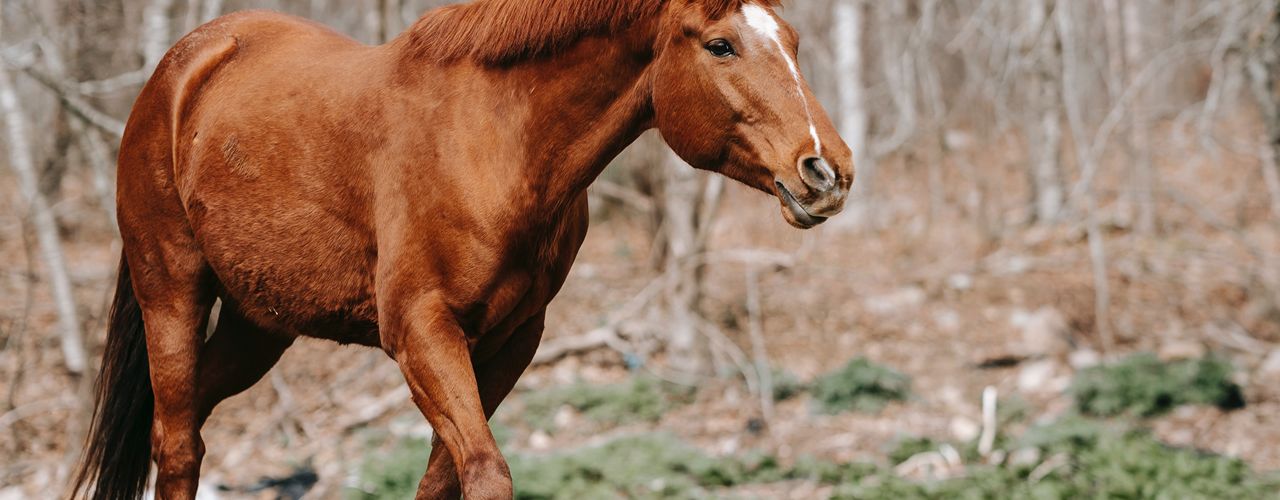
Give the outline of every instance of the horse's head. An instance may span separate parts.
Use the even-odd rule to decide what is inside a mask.
[[[772,11],[773,0],[676,0],[669,2],[658,41],[653,97],[657,126],[669,146],[692,166],[721,173],[779,198],[785,219],[795,227],[812,228],[842,210],[855,176],[851,154],[799,71],[797,60],[798,34]]]

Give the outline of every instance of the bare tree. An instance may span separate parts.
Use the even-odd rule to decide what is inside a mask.
[[[1147,107],[1142,105],[1147,92],[1138,86],[1133,112],[1129,113],[1129,146],[1133,160],[1133,180],[1131,192],[1136,216],[1136,230],[1141,234],[1152,234],[1156,228],[1155,195],[1157,187],[1152,165],[1149,124],[1143,114]],[[1123,18],[1125,56],[1128,82],[1137,82],[1142,60],[1146,55],[1144,24],[1143,0],[1127,0],[1123,4],[1120,18]]]
[[[700,306],[703,293],[704,256],[708,237],[723,188],[723,180],[719,177],[711,178],[688,165],[671,151],[667,156],[659,200],[660,238],[663,243],[661,264],[666,293],[663,324],[668,355],[673,368],[684,375],[701,375],[706,373],[711,352],[703,327],[704,321]]]
[[[1026,101],[1029,117],[1028,137],[1031,157],[1030,171],[1033,218],[1040,222],[1052,222],[1057,219],[1065,200],[1064,180],[1060,160],[1062,143],[1060,85],[1060,53],[1058,36],[1049,14],[1055,9],[1053,0],[1034,0],[1026,3],[1026,17],[1020,37],[1029,61],[1029,95]]]
[[[3,114],[7,130],[9,163],[19,180],[20,190],[27,205],[45,264],[59,318],[59,331],[65,366],[70,373],[82,374],[87,365],[83,336],[55,217],[48,201],[39,187],[39,182],[29,145],[27,120],[21,106],[8,69],[0,65],[0,110]]]
[[[172,41],[172,12],[174,5],[174,0],[150,0],[143,12],[142,50],[144,66],[148,71],[156,66],[166,53]]]
[[[1082,82],[1082,59],[1078,53],[1080,39],[1077,30],[1082,23],[1076,22],[1077,13],[1071,8],[1078,5],[1066,1],[1055,14],[1055,22],[1062,41],[1062,62],[1063,100],[1076,151],[1076,158],[1085,179],[1083,188],[1086,234],[1091,264],[1094,289],[1094,321],[1104,352],[1112,353],[1115,343],[1111,322],[1111,298],[1106,247],[1099,217],[1097,196],[1092,178],[1086,173],[1096,171],[1098,162],[1095,145],[1090,142],[1082,112],[1085,107],[1079,89]]]
[[[1264,138],[1260,156],[1262,160],[1263,176],[1268,186],[1271,196],[1273,215],[1280,221],[1280,96],[1276,95],[1280,92],[1280,7],[1273,5],[1268,11],[1269,18],[1260,35],[1249,52],[1247,67],[1252,92],[1258,104],[1264,127]]]
[[[869,115],[866,96],[864,69],[864,41],[867,4],[861,0],[839,0],[833,3],[835,26],[832,32],[836,55],[836,73],[842,77],[839,87],[839,128],[843,137],[851,146],[854,152],[854,163],[857,173],[857,197],[854,202],[862,205],[870,204],[876,169],[875,162],[870,150],[869,137]],[[863,205],[862,211],[870,208]]]

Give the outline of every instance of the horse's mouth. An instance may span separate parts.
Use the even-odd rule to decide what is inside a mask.
[[[790,216],[785,219],[794,226],[803,229],[809,229],[828,221],[827,217],[813,215],[805,208],[785,185],[779,181],[775,181],[779,197],[782,201],[785,214]]]

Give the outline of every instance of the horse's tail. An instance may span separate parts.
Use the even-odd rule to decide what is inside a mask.
[[[110,313],[108,336],[95,394],[95,410],[85,449],[71,492],[73,498],[89,492],[93,500],[133,500],[143,497],[151,466],[151,435],[153,415],[153,400],[142,312],[134,294],[128,265],[122,257],[114,301]]]

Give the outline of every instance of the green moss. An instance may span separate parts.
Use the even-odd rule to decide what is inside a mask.
[[[858,462],[842,463],[811,457],[801,457],[786,475],[786,479],[807,480],[828,485],[835,485],[852,484],[880,473],[880,468],[876,464],[865,462]]]
[[[515,456],[510,462],[518,498],[530,500],[609,498],[653,499],[680,498],[709,498],[713,489],[743,484],[773,482],[785,478],[786,473],[771,456],[753,455],[742,459],[710,457],[669,435],[651,434],[623,438],[595,447],[543,457]]]
[[[857,483],[846,483],[836,488],[833,498],[884,499],[983,499],[990,498],[1035,499],[1110,498],[1141,499],[1220,498],[1245,499],[1273,498],[1276,491],[1280,491],[1280,479],[1254,474],[1239,460],[1169,447],[1126,424],[1094,420],[1078,416],[1070,416],[1052,424],[1033,427],[1019,441],[1020,445],[1041,448],[1043,458],[1040,463],[1014,466],[969,466],[962,477],[944,481],[909,481],[884,473],[867,477]],[[1043,465],[1051,457],[1061,457],[1057,467]]]
[[[858,358],[851,361],[841,369],[816,380],[812,388],[812,395],[822,411],[831,414],[847,411],[877,412],[884,408],[889,402],[907,399],[910,393],[910,378],[892,369],[875,364],[864,358]]]
[[[791,373],[784,370],[774,370],[771,375],[773,396],[775,401],[784,401],[797,396],[807,390],[807,386]]]
[[[525,406],[523,414],[527,423],[536,428],[549,431],[553,428],[554,415],[563,405],[571,407],[591,420],[606,425],[619,425],[628,423],[657,421],[664,413],[689,402],[692,396],[691,389],[663,382],[650,377],[635,377],[625,382],[608,385],[593,385],[579,382],[569,386],[530,393],[523,398]]]
[[[388,451],[374,452],[369,454],[360,468],[356,487],[348,490],[347,497],[353,499],[401,499],[414,497],[429,460],[431,447],[430,442],[420,439],[411,439],[400,443]]]
[[[1244,402],[1240,387],[1231,380],[1233,369],[1229,362],[1216,356],[1167,363],[1148,353],[1141,353],[1112,364],[1099,366],[1084,370],[1077,375],[1071,390],[1080,411],[1090,415],[1107,416],[1129,414],[1141,417],[1149,417],[1161,415],[1180,405],[1191,404],[1213,405],[1226,409],[1242,407]]]

